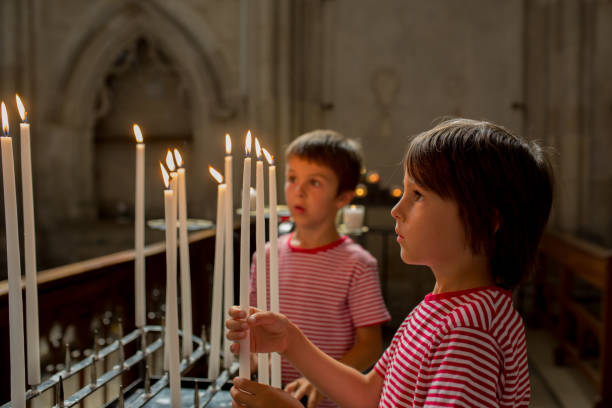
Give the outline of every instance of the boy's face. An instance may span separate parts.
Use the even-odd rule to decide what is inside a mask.
[[[333,224],[338,210],[349,202],[352,197],[352,192],[337,193],[339,181],[335,173],[327,166],[303,159],[297,156],[290,156],[287,161],[285,187],[285,198],[291,214],[298,228],[316,228],[322,225]]]
[[[401,258],[406,264],[426,265],[434,269],[445,269],[450,266],[462,264],[473,256],[467,241],[464,227],[459,215],[458,205],[454,200],[442,199],[439,195],[416,184],[409,176],[405,175],[404,180],[404,192],[400,200],[392,209],[391,214],[396,221],[396,228],[397,240],[401,249]]]

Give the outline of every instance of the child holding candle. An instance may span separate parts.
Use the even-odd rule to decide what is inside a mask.
[[[362,371],[371,367],[382,351],[381,324],[391,319],[381,295],[376,259],[372,255],[348,237],[339,235],[335,223],[337,212],[351,201],[359,178],[362,162],[358,144],[336,132],[328,130],[318,130],[302,135],[292,142],[285,152],[286,162],[285,198],[295,224],[295,232],[278,238],[278,258],[280,311],[296,323],[310,340],[330,356]],[[298,400],[305,396],[308,400],[308,407],[335,407],[335,403],[323,397],[287,360],[282,363],[282,383]],[[256,256],[253,256],[249,304],[257,305],[257,284]],[[269,276],[269,243],[266,249],[266,275]]]
[[[390,214],[396,221],[397,238],[404,263],[429,265],[436,279],[434,289],[408,316],[397,332],[391,344],[370,373],[364,375],[324,355],[303,334],[298,327],[282,315],[257,311],[248,318],[236,308],[231,308],[228,338],[235,341],[245,336],[244,328],[250,328],[252,350],[258,352],[279,351],[322,391],[343,406],[357,407],[426,406],[464,407],[527,407],[531,401],[524,326],[521,318],[513,306],[510,292],[527,276],[535,261],[538,244],[550,213],[552,198],[552,171],[539,145],[521,140],[503,128],[487,122],[457,119],[444,122],[412,139],[404,161],[404,193]],[[242,406],[298,407],[279,392],[238,377],[234,382],[232,397]]]

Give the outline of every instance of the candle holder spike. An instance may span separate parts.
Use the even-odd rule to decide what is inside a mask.
[[[63,408],[64,406],[64,394],[63,379],[61,375],[59,378],[58,389],[59,387],[58,393],[59,399],[57,404],[59,408]]]
[[[119,397],[118,408],[124,408],[125,403],[124,402],[124,393],[123,386],[121,383],[119,386]]]
[[[69,343],[65,343],[65,369],[66,373],[70,373],[71,369],[71,361],[70,348]]]
[[[150,366],[148,363],[145,367],[145,371],[144,388],[145,395],[148,396],[151,394],[151,385],[150,383],[151,379],[151,375]]]

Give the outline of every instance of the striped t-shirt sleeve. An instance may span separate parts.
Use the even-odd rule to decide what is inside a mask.
[[[414,400],[428,407],[499,407],[500,380],[502,363],[502,356],[496,341],[489,334],[482,330],[468,327],[455,327],[442,340],[438,346],[430,352],[430,364],[426,373],[422,373],[421,380],[425,383],[416,389]]]
[[[358,261],[354,266],[355,272],[349,286],[348,297],[348,307],[350,311],[354,327],[364,327],[382,323],[390,320],[390,315],[386,307],[382,296],[377,265],[376,261],[373,259],[366,262],[362,261]]]

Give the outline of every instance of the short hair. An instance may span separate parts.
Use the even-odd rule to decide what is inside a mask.
[[[352,139],[346,137],[336,131],[324,129],[326,130],[315,130],[304,134],[296,138],[287,148],[284,155],[288,159],[294,156],[328,167],[335,173],[338,179],[338,187],[337,194],[347,191],[352,191],[356,188],[361,174],[362,160],[361,149],[359,143]]]
[[[553,177],[552,168],[541,147],[535,141],[528,142],[516,136],[501,126],[488,122],[457,118],[444,121],[429,130],[417,135],[410,143],[404,162],[406,172],[416,183],[446,199],[451,199],[457,202],[467,241],[474,253],[483,253],[489,257],[492,276],[497,286],[511,290],[527,278],[535,263],[538,245],[551,210],[553,193]]]

